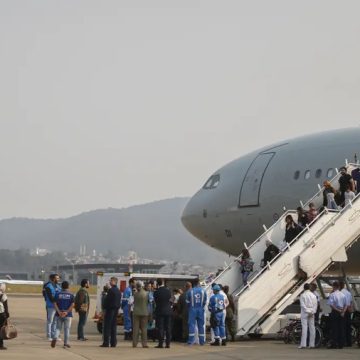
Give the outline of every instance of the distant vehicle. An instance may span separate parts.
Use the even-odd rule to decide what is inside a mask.
[[[123,293],[127,286],[130,279],[132,278],[136,281],[140,281],[147,282],[151,280],[156,284],[156,279],[160,278],[165,280],[166,286],[172,289],[179,288],[183,288],[187,281],[193,282],[199,278],[197,275],[187,275],[165,274],[153,274],[131,273],[109,273],[97,272],[97,293],[96,308],[94,318],[95,323],[96,321],[98,333],[102,333],[103,323],[103,319],[101,305],[101,295],[103,291],[104,286],[109,283],[111,277],[117,277],[119,281],[118,286],[121,292]],[[122,310],[120,309],[117,322],[119,326],[123,325],[123,319]]]

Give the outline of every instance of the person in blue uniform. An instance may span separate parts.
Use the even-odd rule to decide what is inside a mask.
[[[220,292],[221,289],[219,285],[215,285],[213,288],[213,294],[210,298],[208,308],[211,314],[210,320],[210,324],[213,329],[215,341],[210,345],[215,346],[219,346],[220,344],[224,346],[226,345],[225,322],[225,316],[224,312],[225,308],[225,300],[224,296]]]
[[[347,306],[346,305],[346,296],[340,291],[340,287],[338,281],[334,281],[332,285],[333,287],[333,292],[329,296],[328,300],[328,304],[332,310],[330,315],[331,327],[331,344],[330,348],[337,348],[342,349],[344,345],[344,335],[345,325],[344,318]]]
[[[51,343],[51,347],[55,347],[58,338],[59,338],[62,327],[64,326],[64,348],[70,348],[69,340],[70,336],[70,331],[73,315],[72,311],[74,306],[74,296],[69,290],[69,283],[66,281],[62,281],[61,291],[55,295],[55,301],[54,306],[56,310],[56,318],[57,324],[55,333]]]
[[[131,340],[132,336],[132,329],[131,310],[133,303],[133,290],[135,283],[134,279],[130,279],[129,281],[129,285],[124,291],[122,295],[121,307],[123,311],[124,323],[124,339],[127,340]]]
[[[46,327],[47,337],[49,341],[52,341],[55,335],[56,331],[56,327],[57,321],[55,316],[56,314],[56,310],[54,305],[55,303],[55,298],[57,294],[62,290],[59,284],[60,278],[58,274],[51,274],[49,278],[49,282],[45,284],[44,289],[44,296],[46,305],[47,317],[47,325]]]
[[[195,328],[197,324],[199,340],[200,345],[205,345],[205,306],[207,301],[207,297],[206,292],[200,285],[198,279],[193,286],[195,287],[187,291],[186,296],[186,302],[188,305],[188,326],[189,330],[188,343],[190,345],[194,344],[195,340]]]
[[[345,295],[346,301],[346,309],[344,315],[344,332],[345,330],[344,337],[345,342],[344,346],[348,347],[352,347],[352,330],[351,317],[353,310],[353,300],[351,292],[346,288],[344,281],[339,281],[340,291]]]

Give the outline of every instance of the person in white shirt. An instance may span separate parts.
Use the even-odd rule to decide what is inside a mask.
[[[347,347],[352,347],[352,334],[351,319],[351,315],[353,311],[353,300],[352,295],[350,291],[346,289],[345,284],[343,281],[339,281],[340,291],[345,295],[346,301],[346,308],[344,316],[345,344],[343,344]]]
[[[335,280],[332,285],[333,291],[329,296],[328,300],[328,304],[332,310],[330,315],[331,331],[331,344],[330,348],[338,348],[342,349],[344,345],[344,319],[346,308],[346,298],[344,294],[339,290],[339,283]]]
[[[304,286],[304,292],[300,295],[301,314],[302,334],[301,339],[301,343],[299,348],[307,348],[307,339],[308,327],[310,334],[309,345],[310,349],[315,347],[315,322],[314,322],[316,311],[317,311],[318,301],[316,297],[310,290],[310,284],[306,283]]]
[[[351,202],[356,198],[354,197],[356,197],[354,192],[352,191],[351,191],[350,187],[347,187],[346,192],[344,194],[345,199],[344,206],[345,207]]]
[[[315,323],[319,323],[319,319],[321,310],[320,305],[320,301],[321,299],[319,294],[317,290],[317,284],[315,283],[311,283],[310,286],[310,291],[316,296],[318,303],[317,312],[316,310],[315,319]]]

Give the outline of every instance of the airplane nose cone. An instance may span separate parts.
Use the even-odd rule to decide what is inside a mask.
[[[196,195],[190,199],[184,209],[182,214],[181,219],[183,225],[190,233],[196,237],[199,237],[199,233],[202,229],[202,217],[206,211],[202,206],[201,202]]]
[[[186,205],[182,213],[181,217],[181,221],[184,227],[191,233],[193,219],[191,214],[193,213],[191,205],[191,198]]]

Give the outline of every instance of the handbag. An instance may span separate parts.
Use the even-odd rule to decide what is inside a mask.
[[[7,319],[2,327],[1,326],[0,333],[0,337],[4,340],[10,340],[16,338],[18,333],[16,327]]]

